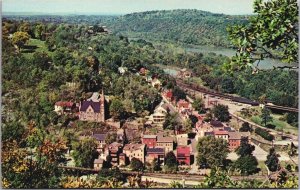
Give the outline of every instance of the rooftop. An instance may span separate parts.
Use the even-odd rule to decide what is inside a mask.
[[[157,138],[157,136],[155,135],[144,135],[143,138]]]
[[[160,153],[164,154],[164,148],[148,148],[147,151],[148,154],[151,153],[149,154],[153,153],[151,154],[156,153]]]
[[[146,146],[143,144],[126,144],[123,149],[124,150],[137,150],[142,149]]]
[[[106,137],[106,134],[94,134],[93,136],[96,140],[100,141],[104,141]]]
[[[172,137],[166,137],[158,136],[157,142],[173,142],[174,140],[174,138]]]

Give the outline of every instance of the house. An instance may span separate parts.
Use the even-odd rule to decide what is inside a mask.
[[[228,131],[221,129],[216,129],[218,130],[214,130],[214,137],[216,138],[220,138],[225,140],[228,141],[229,133]]]
[[[146,152],[147,152],[146,158],[146,162],[151,163],[152,163],[154,159],[157,159],[161,165],[162,163],[163,165],[164,161],[165,152],[164,148],[148,148]]]
[[[179,110],[188,109],[190,108],[190,103],[183,99],[180,99],[177,103],[177,107]]]
[[[201,137],[207,136],[211,134],[213,135],[213,131],[214,131],[213,127],[208,123],[203,123],[200,121],[199,120],[196,124],[195,130],[196,132],[196,140],[198,140],[198,138],[203,138]]]
[[[223,123],[220,121],[212,120],[210,123],[211,126],[216,129],[219,128],[219,129],[224,127]]]
[[[181,69],[178,73],[178,76],[182,78],[188,78],[192,77],[192,72],[189,71],[185,68]]]
[[[190,152],[191,150],[189,146],[178,146],[177,149],[176,158],[177,156],[177,162],[181,165],[190,165],[191,163],[191,152]]]
[[[136,158],[140,160],[143,163],[145,163],[145,145],[143,144],[126,144],[123,149],[123,152],[129,160],[129,162],[131,162],[132,158]]]
[[[239,147],[241,143],[242,138],[244,138],[248,139],[249,144],[251,140],[250,137],[250,132],[228,132],[228,137],[229,135],[228,139],[229,149],[232,151]]]
[[[169,113],[170,109],[168,105],[169,104],[167,104],[163,102],[162,102],[155,108],[154,112],[162,113],[165,114]]]
[[[187,146],[188,145],[190,141],[187,134],[180,134],[176,136],[177,140],[177,145],[180,146]]]
[[[97,150],[98,152],[102,152],[105,147],[106,143],[105,142],[106,134],[93,134],[92,137],[96,140],[98,144],[97,146]]]
[[[159,79],[155,78],[153,79],[152,79],[151,83],[152,87],[157,88],[155,89],[160,89],[161,87],[161,83]]]
[[[76,104],[72,102],[68,102],[60,101],[58,102],[56,102],[54,107],[54,111],[59,115],[60,115],[67,113],[71,113],[75,108],[76,110]]]
[[[119,155],[122,151],[123,145],[119,143],[115,142],[112,143],[108,146],[109,154],[111,157],[111,164],[115,166],[119,164]]]
[[[164,91],[162,95],[170,102],[172,102],[174,97],[173,98],[173,94],[172,90],[167,90],[165,91]]]
[[[157,136],[155,135],[143,135],[142,140],[142,144],[144,144],[148,147],[146,148],[154,148],[156,145],[157,140]]]
[[[139,71],[139,74],[143,76],[145,76],[147,73],[147,69],[143,68],[142,67]]]
[[[158,136],[157,139],[156,148],[164,148],[165,151],[165,155],[166,154],[171,151],[173,151],[174,145],[174,138],[172,137],[168,137]]]
[[[80,102],[79,109],[79,120],[84,121],[101,122],[105,122],[105,99],[103,91],[102,92],[101,98],[99,98],[99,93],[93,93],[93,95],[90,99],[83,101]]]
[[[119,67],[118,70],[119,73],[123,75],[124,74],[128,71],[127,67]]]
[[[104,160],[100,158],[96,159],[94,161],[94,169],[98,170],[102,169]]]

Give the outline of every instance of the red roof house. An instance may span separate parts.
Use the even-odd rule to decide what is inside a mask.
[[[191,160],[190,156],[191,158],[190,147],[188,146],[178,146],[177,149],[177,160],[180,165],[185,164],[185,165],[189,165],[191,164]]]

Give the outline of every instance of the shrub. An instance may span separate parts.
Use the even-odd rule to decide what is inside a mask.
[[[265,130],[260,128],[256,128],[255,131],[255,133],[259,135],[263,138],[269,141],[270,141],[274,140],[274,136],[270,134]]]

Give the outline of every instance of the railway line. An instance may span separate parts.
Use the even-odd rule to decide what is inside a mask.
[[[189,84],[184,82],[183,80],[176,78],[176,82],[179,87],[188,88],[192,90],[207,94],[214,96],[220,97],[222,98],[229,99],[234,102],[246,104],[253,106],[258,106],[259,104],[260,103],[247,99],[248,98],[238,97],[234,96],[217,92],[213,90],[208,89],[204,87],[199,86],[195,84]],[[270,109],[283,111],[294,112],[298,112],[300,111],[296,108],[294,108],[282,106],[267,104],[266,103],[266,107]]]

